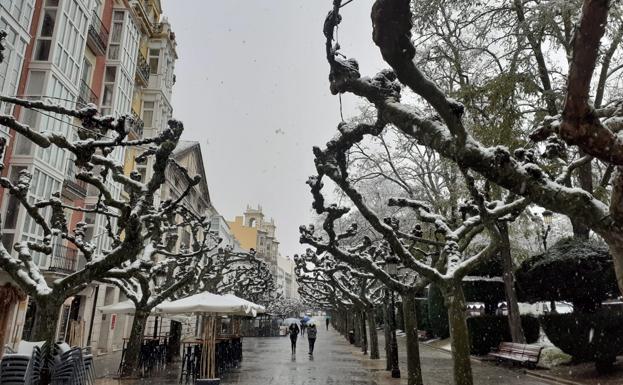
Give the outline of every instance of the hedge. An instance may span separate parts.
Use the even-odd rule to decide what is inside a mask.
[[[417,316],[418,329],[427,331],[430,334],[432,334],[431,326],[429,321],[428,308],[428,300],[421,298],[417,298],[415,304],[416,318]]]
[[[467,323],[470,339],[470,353],[474,355],[484,355],[490,352],[492,347],[497,347],[502,341],[511,341],[511,336],[507,316],[485,315],[484,316],[470,317],[467,318]],[[521,317],[524,334],[528,343],[533,343],[538,340],[540,327],[537,317],[525,315]]]
[[[572,356],[577,361],[590,361],[595,362],[598,371],[604,371],[610,368],[618,355],[623,354],[623,314],[618,310],[602,309],[595,313],[580,313],[552,314],[544,315],[539,318],[545,332],[550,341],[564,352]]]
[[[428,300],[428,318],[430,326],[430,330],[433,336],[442,339],[447,338],[450,336],[447,307],[445,307],[443,295],[440,289],[434,284],[429,285]]]
[[[606,246],[595,242],[575,239],[563,239],[542,254],[533,256],[522,263],[516,274],[516,284],[517,294],[520,302],[534,302],[555,300],[572,302],[575,309],[587,312],[596,310],[601,302],[608,298],[615,298],[620,294],[617,284],[611,257]]]

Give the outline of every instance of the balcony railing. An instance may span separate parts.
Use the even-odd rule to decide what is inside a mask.
[[[139,51],[138,55],[136,73],[138,79],[142,82],[144,86],[147,86],[149,82],[150,72],[150,66],[143,54]]]
[[[137,138],[142,138],[144,129],[144,122],[134,110],[132,110],[131,113],[132,119],[134,120],[134,124],[131,125],[131,131],[132,131],[136,134]]]
[[[72,160],[70,160],[66,171],[64,183],[64,187],[69,189],[75,194],[82,196],[86,196],[87,190],[87,183],[83,181],[76,178],[76,167]]]
[[[79,105],[76,107],[81,108],[85,106],[90,103],[97,105],[98,100],[97,96],[94,92],[88,85],[87,83],[82,80],[80,82],[80,86],[78,99]]]
[[[105,56],[109,37],[109,32],[102,22],[98,15],[94,12],[93,12],[90,26],[89,27],[87,43],[92,50],[99,56]]]
[[[49,271],[53,271],[67,274],[71,274],[77,271],[78,267],[78,250],[70,248],[59,244],[55,244],[53,249]]]

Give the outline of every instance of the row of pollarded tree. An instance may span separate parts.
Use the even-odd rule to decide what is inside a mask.
[[[44,114],[53,114],[73,121],[77,136],[75,140],[40,127],[30,127],[5,114],[0,115],[0,125],[7,127],[16,135],[42,149],[56,149],[70,154],[77,170],[76,177],[97,193],[97,204],[90,208],[65,203],[56,191],[40,200],[33,199],[31,192],[32,173],[24,169],[16,179],[1,177],[0,184],[19,204],[41,235],[37,240],[18,240],[8,249],[0,244],[0,268],[6,272],[23,293],[31,297],[37,308],[32,337],[34,341],[45,341],[49,347],[54,343],[60,307],[67,298],[78,293],[94,281],[113,283],[119,287],[136,307],[123,373],[130,376],[138,368],[139,353],[147,319],[152,309],[166,299],[174,299],[200,291],[231,292],[251,300],[263,299],[263,303],[270,303],[278,292],[268,267],[252,253],[235,253],[230,249],[218,247],[221,240],[211,232],[211,220],[202,213],[195,213],[185,199],[200,182],[200,177],[189,174],[188,170],[176,162],[172,155],[184,130],[183,124],[175,120],[168,121],[168,128],[153,137],[131,140],[127,135],[135,121],[129,116],[102,116],[93,104],[77,110],[67,106],[0,96],[2,102]],[[74,273],[51,281],[46,280],[39,265],[32,260],[35,253],[51,256],[54,244],[67,241],[87,262]],[[106,232],[96,237],[109,237],[110,248],[98,249],[96,240],[87,236],[86,223],[78,222],[72,229],[65,219],[67,211],[89,213],[99,222],[106,223]],[[152,165],[151,177],[144,181],[135,169],[128,175],[124,173],[124,165],[115,161],[114,153],[133,148],[137,150],[137,163]],[[177,198],[160,202],[156,199],[165,181],[165,173],[171,168],[184,177],[186,189]],[[181,231],[190,234],[190,244],[178,248],[178,235]],[[48,366],[42,370],[41,383],[50,381]],[[5,150],[5,142],[0,142],[0,158]],[[126,191],[125,195],[115,196],[114,190]],[[45,349],[45,354],[52,354],[51,349]]]
[[[332,94],[351,94],[368,102],[365,117],[338,124],[338,134],[322,147],[314,147],[316,174],[309,179],[315,211],[321,216],[321,226],[301,226],[301,241],[313,248],[306,254],[322,260],[327,255],[362,273],[369,274],[390,289],[400,292],[406,305],[422,286],[432,284],[441,290],[448,308],[456,385],[473,384],[465,316],[465,299],[461,282],[477,265],[499,253],[502,258],[512,340],[524,342],[515,296],[511,245],[519,233],[530,232],[531,212],[525,207],[538,206],[569,217],[575,238],[587,239],[591,233],[605,241],[612,257],[619,289],[623,291],[623,172],[623,145],[617,138],[623,114],[618,89],[623,61],[618,49],[623,38],[623,24],[620,19],[621,4],[604,0],[537,3],[518,0],[511,2],[412,2],[408,0],[376,0],[371,8],[372,36],[388,68],[371,77],[362,76],[358,62],[343,55],[337,37],[336,28],[348,29],[349,19],[342,18],[341,9],[362,4],[335,0],[323,26]],[[407,330],[410,384],[422,384],[414,332]],[[384,271],[378,254],[396,256],[409,280],[395,278]],[[328,180],[336,189],[348,206],[328,203],[322,189]],[[412,319],[406,329],[417,325]]]

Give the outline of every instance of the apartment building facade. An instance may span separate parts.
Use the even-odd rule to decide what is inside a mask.
[[[172,114],[170,99],[174,82],[175,36],[169,24],[163,19],[160,0],[0,0],[0,28],[7,30],[5,59],[0,68],[0,91],[4,95],[16,95],[36,100],[46,100],[71,108],[95,104],[103,114],[118,116],[133,114],[137,123],[129,134],[132,139],[162,131]],[[33,174],[30,196],[34,200],[48,198],[53,192],[61,191],[63,200],[75,206],[92,207],[97,200],[96,193],[75,178],[76,171],[69,153],[56,148],[41,149],[6,129],[0,129],[0,134],[9,140],[4,160],[6,176],[15,180],[23,169]],[[126,299],[119,289],[111,285],[95,282],[75,296],[67,299],[60,312],[57,337],[77,345],[92,346],[99,354],[121,349],[123,336],[128,334],[132,320],[130,316],[101,314],[97,309]],[[15,241],[42,239],[41,231],[20,208],[19,204],[5,192],[0,198],[0,209],[4,218],[2,242],[8,250]],[[27,298],[6,308],[4,319],[0,320],[2,343],[14,346],[22,339],[29,340],[36,310],[33,303]],[[85,263],[80,253],[59,238],[55,241],[52,255],[36,254],[32,258],[43,269],[46,280],[73,273]],[[10,106],[1,106],[3,112],[11,112],[21,121],[38,130],[52,131],[70,137],[77,137],[81,128],[67,117],[28,110],[10,110]],[[67,212],[67,220],[71,228],[79,221],[87,222],[87,235],[99,250],[107,250],[110,240],[104,235],[106,225],[101,218],[88,214]],[[113,156],[120,163],[125,162],[128,172],[135,168],[132,155],[117,149]],[[11,285],[10,278],[0,270],[0,285]],[[122,194],[117,185],[108,183],[116,198]],[[143,172],[148,174],[149,166],[143,167]]]
[[[246,251],[255,250],[258,257],[266,262],[269,266],[273,277],[277,278],[278,274],[278,263],[277,259],[279,255],[279,243],[276,237],[276,227],[274,219],[266,220],[261,206],[254,208],[247,205],[246,209],[242,216],[236,216],[234,220],[227,223],[235,237],[239,242],[242,249]]]

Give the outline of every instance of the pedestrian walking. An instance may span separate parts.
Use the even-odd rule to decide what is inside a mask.
[[[328,332],[329,328],[330,320],[330,316],[326,316],[326,329]]]
[[[301,322],[301,326],[300,328],[302,337],[303,335],[304,337],[306,329],[307,325],[306,326],[306,321],[302,320]]]
[[[308,325],[307,336],[308,334],[309,350],[309,355],[313,355],[314,347],[317,335],[317,332],[316,325],[312,323],[312,324]]]
[[[291,323],[289,327],[289,332],[291,343],[291,348],[293,356],[296,352],[296,344],[298,336],[298,335],[300,331],[299,327],[297,323]]]

